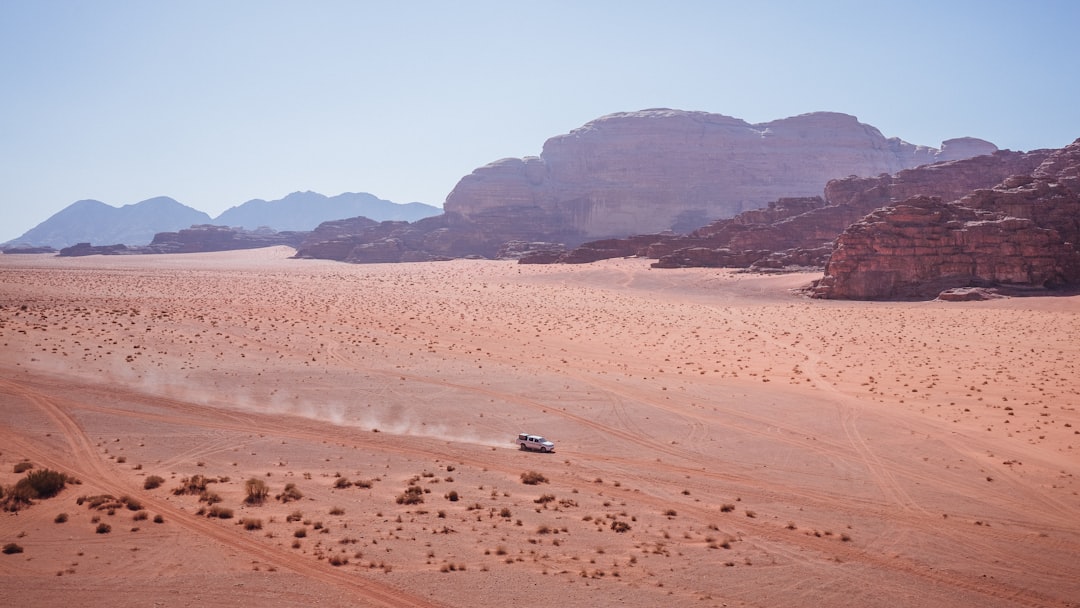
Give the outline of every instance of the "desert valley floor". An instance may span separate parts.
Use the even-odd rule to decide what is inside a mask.
[[[816,274],[754,275],[714,269],[654,270],[641,258],[574,266],[531,266],[485,261],[360,266],[289,258],[292,249],[268,249],[216,254],[63,258],[44,255],[0,255],[0,486],[15,485],[24,461],[78,478],[56,496],[0,516],[0,545],[17,544],[24,551],[0,555],[0,605],[11,606],[638,606],[1080,606],[1080,296],[1027,297],[963,303],[818,301],[797,294]],[[521,452],[513,441],[518,432],[543,434],[558,444],[554,454]],[[246,482],[265,481],[270,494],[262,505],[245,504]],[[176,492],[197,478],[208,482],[204,494]],[[144,489],[151,476],[164,478],[159,488]]]

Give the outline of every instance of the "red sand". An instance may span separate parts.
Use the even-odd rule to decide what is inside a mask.
[[[975,303],[881,303],[814,301],[792,293],[814,275],[758,276],[706,269],[651,270],[647,260],[615,260],[580,266],[530,266],[483,261],[361,266],[287,259],[292,250],[275,248],[222,254],[70,258],[0,255],[0,486],[15,484],[14,466],[23,459],[76,476],[82,483],[0,520],[0,544],[17,543],[24,552],[0,556],[0,605],[500,606],[527,605],[580,606],[1080,606],[1080,374],[1080,297],[1017,298]],[[197,495],[173,495],[183,478],[199,474],[219,480],[207,486],[235,516],[209,519]],[[92,510],[76,499],[102,494],[136,497],[146,512]],[[543,434],[557,443],[556,454],[522,453],[511,442],[518,431]],[[263,506],[244,505],[245,480],[265,480],[271,495]],[[395,502],[411,483],[426,490],[422,505]],[[287,503],[273,498],[292,482],[304,497]],[[524,485],[525,471],[543,473],[549,483]],[[158,489],[142,489],[150,474],[166,479]],[[261,529],[245,530],[244,519],[261,519]],[[369,486],[336,487],[342,478]]]

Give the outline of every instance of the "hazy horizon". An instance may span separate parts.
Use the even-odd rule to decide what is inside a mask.
[[[0,242],[12,240],[76,200],[95,199],[117,207],[164,195],[213,216],[251,199],[276,200],[296,191],[367,192],[383,199],[440,206],[460,177],[496,159],[540,154],[544,141],[606,114],[656,107],[713,112],[760,123],[815,111],[843,112],[909,143],[939,147],[943,140],[971,135],[1011,150],[1063,147],[1080,136],[1079,84],[1071,75],[1072,35],[1080,10],[1070,2],[915,2],[893,7],[841,1],[816,3],[640,2],[547,3],[523,7],[494,2],[420,2],[384,7],[332,0],[307,6],[288,2],[79,2],[60,0],[0,6],[0,76],[7,94],[0,99],[0,207],[5,215]]]

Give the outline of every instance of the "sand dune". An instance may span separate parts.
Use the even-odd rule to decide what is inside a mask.
[[[296,605],[471,606],[544,605],[869,606],[1080,606],[1080,374],[1080,297],[1015,298],[976,303],[815,301],[793,293],[815,275],[757,276],[709,269],[651,270],[646,259],[611,260],[584,266],[531,266],[481,261],[361,266],[288,259],[291,249],[270,249],[213,254],[113,257],[0,256],[0,486],[12,486],[20,461],[74,475],[81,483],[0,520],[0,545],[18,544],[24,552],[0,555],[0,603],[7,605]],[[518,431],[541,433],[558,443],[555,454],[523,453],[511,441]],[[132,497],[144,509],[88,507],[101,494]],[[245,504],[246,481],[263,480],[270,494],[262,505]],[[196,474],[210,480],[203,496],[173,492]],[[422,504],[399,504],[410,486],[421,488]],[[521,482],[530,470],[548,479],[535,486]],[[159,488],[143,489],[150,475],[165,479]]]

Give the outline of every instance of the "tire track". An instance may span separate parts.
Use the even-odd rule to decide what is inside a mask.
[[[223,545],[248,554],[264,562],[309,578],[339,587],[354,593],[368,605],[394,607],[428,606],[433,608],[440,605],[421,597],[344,572],[339,572],[286,555],[258,541],[224,530],[213,522],[186,512],[151,494],[135,489],[101,460],[92,442],[75,420],[47,397],[9,380],[0,380],[0,389],[25,400],[43,412],[59,430],[71,450],[68,458],[58,458],[17,436],[12,438],[24,452],[31,454],[39,461],[83,479],[114,495],[138,495],[143,503],[170,516],[170,520],[191,531],[213,539]]]

